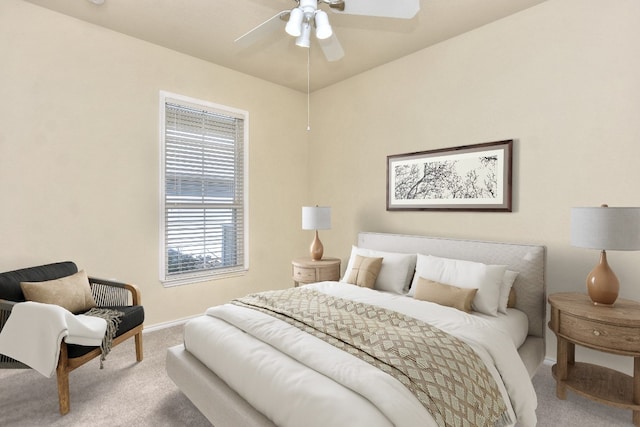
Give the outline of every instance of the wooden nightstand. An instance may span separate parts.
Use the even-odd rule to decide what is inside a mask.
[[[341,260],[337,258],[324,258],[319,261],[314,261],[309,258],[300,258],[292,260],[292,275],[295,287],[304,284],[313,283],[323,281],[338,281],[340,277],[340,266]]]
[[[594,306],[587,295],[572,293],[558,293],[550,296],[548,300],[551,305],[551,319],[548,327],[557,335],[557,364],[553,366],[552,371],[557,383],[556,395],[560,399],[566,399],[566,388],[593,400],[621,408],[633,410],[633,424],[640,427],[640,303],[619,298],[612,307]],[[634,357],[634,375],[631,377],[615,370],[591,364],[575,362],[575,344],[604,352]]]

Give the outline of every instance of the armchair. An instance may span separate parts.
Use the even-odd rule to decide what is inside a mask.
[[[89,277],[91,292],[97,307],[114,309],[123,313],[118,329],[112,343],[113,347],[132,337],[135,339],[136,361],[142,361],[143,357],[142,338],[144,311],[139,290],[136,286],[129,284]],[[21,269],[0,274],[0,332],[10,315],[14,305],[25,300],[20,284],[22,282],[40,282],[63,278],[79,272],[77,266],[71,261],[62,262]],[[60,412],[63,416],[70,411],[69,386],[69,373],[96,357],[100,357],[102,353],[100,347],[96,347],[68,344],[63,340],[60,347],[60,352],[56,372]],[[29,367],[0,353],[0,368],[28,369]]]

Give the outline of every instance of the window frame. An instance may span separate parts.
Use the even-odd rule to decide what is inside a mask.
[[[159,133],[160,149],[160,164],[159,179],[160,183],[159,218],[159,274],[160,280],[164,287],[168,287],[219,279],[246,274],[249,268],[249,219],[248,200],[249,132],[249,115],[247,111],[207,101],[189,97],[165,91],[160,91],[159,101],[160,119]],[[170,274],[168,270],[168,251],[166,235],[166,208],[167,204],[166,183],[166,107],[168,102],[195,108],[222,115],[243,120],[242,175],[242,234],[243,248],[241,262],[231,267]]]

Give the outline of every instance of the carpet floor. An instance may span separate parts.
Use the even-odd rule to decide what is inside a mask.
[[[101,371],[97,358],[70,373],[70,412],[64,416],[59,415],[56,377],[47,378],[32,370],[0,370],[0,427],[69,426],[212,426],[179,390],[167,375],[165,369],[166,348],[182,343],[182,325],[143,334],[144,361],[136,363],[134,340],[130,339],[112,349]]]
[[[104,369],[100,370],[97,358],[70,374],[70,388],[71,412],[65,416],[60,416],[58,411],[57,386],[55,377],[48,379],[32,370],[0,370],[0,426],[8,427],[63,426],[184,426],[203,427],[211,425],[180,391],[168,377],[165,370],[166,349],[182,342],[182,326],[176,326],[144,334],[144,361],[136,364],[133,339],[114,348],[107,358]],[[549,365],[543,365],[533,380],[538,397],[538,426],[547,427],[557,426],[568,427],[632,426],[630,411],[597,404],[568,391],[568,400],[560,401],[555,396],[555,385]]]

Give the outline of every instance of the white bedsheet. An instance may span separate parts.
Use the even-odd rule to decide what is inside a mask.
[[[516,348],[520,347],[526,339],[528,334],[528,319],[525,313],[516,309],[508,308],[506,314],[502,313],[498,313],[497,317],[475,312],[472,313],[474,322],[479,323],[484,322],[485,327],[500,331],[509,337]]]
[[[506,314],[498,312],[497,316],[493,316],[477,312],[473,312],[469,319],[473,319],[473,323],[477,323],[482,324],[483,321],[485,327],[500,331],[506,334],[512,341],[515,347],[518,348],[523,344],[527,337],[529,328],[527,315],[523,312],[517,309],[512,308],[508,308]],[[386,293],[391,296],[401,296],[395,293]],[[404,297],[413,299],[413,297],[405,294]],[[425,302],[425,304],[433,304],[431,303]]]
[[[208,309],[205,316],[190,321],[185,328],[185,347],[196,357],[226,382],[254,407],[280,426],[315,426],[338,425],[361,426],[408,426],[421,425],[434,426],[435,422],[414,395],[395,379],[370,365],[284,322],[254,310],[228,304]],[[464,340],[475,349],[488,366],[508,404],[511,403],[521,426],[534,426],[536,422],[535,411],[537,404],[536,396],[527,372],[508,333],[501,330],[487,329],[487,320],[452,309],[398,295],[385,294],[368,289],[331,282],[323,282],[308,286],[318,291],[399,311],[434,325]],[[516,417],[510,409],[514,422]]]

